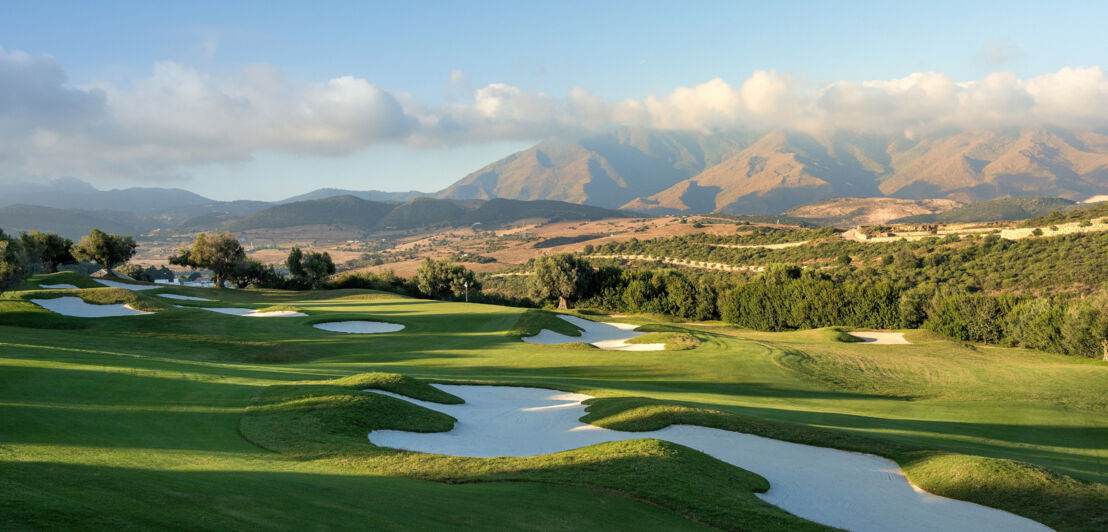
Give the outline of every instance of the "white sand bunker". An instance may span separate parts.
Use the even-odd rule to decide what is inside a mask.
[[[523,338],[524,342],[550,345],[580,342],[589,343],[601,349],[610,350],[635,351],[656,351],[665,349],[665,344],[630,344],[627,340],[647,334],[633,331],[639,326],[631,324],[598,322],[587,320],[573,316],[559,315],[558,317],[583,329],[580,337],[574,337],[565,335],[546,329],[541,330],[537,335]]]
[[[370,432],[369,440],[376,445],[429,453],[477,457],[524,456],[547,454],[610,441],[655,438],[682,444],[767,478],[772,488],[758,497],[798,516],[824,524],[857,531],[988,530],[1051,530],[1039,523],[999,510],[929,494],[911,487],[895,462],[875,456],[785,442],[741,433],[680,424],[657,431],[636,433],[612,431],[577,421],[586,411],[580,402],[590,396],[543,389],[495,386],[435,385],[440,389],[466,400],[464,405],[446,405],[417,400],[386,392],[366,390],[399,398],[452,416],[459,421],[450,432],[420,433],[386,430]]]
[[[161,286],[151,285],[142,285],[126,283],[115,281],[100,279],[94,279],[99,283],[109,287],[117,288],[121,288],[129,290],[145,290],[158,289],[162,288]]]
[[[307,315],[296,311],[277,311],[261,312],[255,309],[237,308],[219,308],[191,307],[218,313],[238,316],[268,318],[271,317],[302,317]]]
[[[904,337],[904,333],[900,332],[848,332],[849,335],[863,340],[863,343],[869,343],[883,345],[898,345],[911,344]]]
[[[196,297],[183,295],[173,294],[155,294],[156,296],[165,298],[178,300],[197,301],[211,301],[211,299],[200,297]]]
[[[116,304],[96,305],[87,303],[78,297],[63,297],[51,299],[32,299],[31,302],[53,312],[67,316],[92,318],[103,317],[111,317],[141,315],[151,313],[138,310],[124,304]]]
[[[404,329],[404,325],[384,322],[364,321],[342,321],[338,322],[329,322],[314,324],[313,327],[327,331],[354,334],[372,334],[396,332]]]
[[[39,285],[41,289],[78,289],[78,287],[74,285],[66,283],[59,283],[61,284]]]

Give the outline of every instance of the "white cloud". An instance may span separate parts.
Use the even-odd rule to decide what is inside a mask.
[[[459,92],[446,103],[430,108],[404,93],[390,92],[361,77],[341,76],[322,82],[290,80],[272,65],[254,65],[220,76],[176,62],[156,63],[149,75],[122,85],[68,86],[64,71],[53,57],[0,50],[0,179],[73,175],[97,178],[178,179],[189,165],[244,160],[261,151],[317,155],[346,155],[376,143],[397,142],[419,145],[480,143],[499,140],[535,140],[550,136],[595,131],[623,125],[698,131],[783,128],[811,130],[841,129],[917,134],[943,129],[1013,126],[1047,123],[1076,127],[1108,127],[1108,75],[1099,67],[1070,68],[1024,80],[1009,72],[996,72],[976,81],[958,82],[936,72],[915,73],[898,79],[807,85],[774,70],[756,71],[736,87],[720,78],[662,94],[618,101],[604,99],[580,86],[561,97],[497,82],[470,90],[468,80],[460,71],[451,72],[448,87]]]

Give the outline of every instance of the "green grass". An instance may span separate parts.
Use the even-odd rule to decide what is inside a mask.
[[[79,288],[103,288],[105,285],[99,283],[90,277],[78,274],[74,272],[59,272],[57,273],[38,275],[26,282],[24,289],[40,289],[42,285],[70,284]]]
[[[595,395],[587,418],[600,425],[640,431],[678,421],[728,427],[778,438],[878,454],[898,460],[913,481],[937,492],[1005,507],[1063,530],[1103,530],[1108,506],[1104,493],[1108,472],[1108,363],[1015,349],[970,346],[910,331],[911,345],[880,346],[839,342],[833,329],[763,334],[720,326],[650,325],[660,333],[692,335],[700,345],[680,352],[622,352],[552,348],[519,342],[521,332],[562,322],[552,314],[486,305],[424,301],[362,290],[296,292],[173,288],[174,293],[205,297],[241,307],[295,306],[311,316],[274,319],[246,319],[186,308],[166,308],[152,315],[97,319],[64,318],[25,301],[49,291],[9,292],[0,297],[0,528],[189,528],[584,529],[696,528],[705,523],[725,528],[766,529],[802,526],[754,503],[760,479],[683,448],[645,439],[525,459],[479,460],[405,453],[373,447],[364,436],[375,423],[403,423],[404,429],[443,430],[452,419],[361,389],[373,387],[437,401],[450,401],[425,382],[477,382],[547,387]],[[313,322],[372,319],[405,325],[404,331],[381,335],[338,335],[312,328]]]
[[[620,492],[653,503],[690,519],[725,529],[740,530],[753,521],[762,530],[804,530],[825,528],[793,516],[756,498],[753,493],[766,491],[770,485],[761,477],[673,443],[651,440],[609,443],[537,457],[477,459],[408,452],[373,446],[365,437],[370,431],[385,429],[431,432],[449,431],[454,425],[454,418],[390,397],[361,391],[365,388],[387,389],[429,398],[438,394],[435,398],[458,403],[457,398],[407,377],[376,373],[331,380],[271,386],[261,392],[242,418],[241,434],[253,443],[299,460],[318,460],[347,466],[368,474],[398,476],[453,483],[528,481]],[[671,481],[678,476],[683,482]]]
[[[558,314],[549,311],[532,309],[525,311],[519,316],[518,320],[508,332],[509,336],[517,338],[534,336],[539,334],[544,328],[567,336],[580,337],[583,329],[560,318]]]
[[[261,313],[276,312],[302,312],[302,309],[291,305],[283,304],[281,305],[274,305],[257,309],[257,312]]]
[[[693,332],[686,328],[660,324],[646,324],[636,329],[637,332],[648,333],[626,341],[631,344],[652,344],[663,343],[667,351],[681,351],[693,349],[700,345],[700,340]]]

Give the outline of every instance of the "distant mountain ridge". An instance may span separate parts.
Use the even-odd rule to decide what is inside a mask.
[[[332,188],[320,188],[310,192],[281,200],[275,203],[281,204],[307,200],[322,199],[338,196],[353,196],[365,200],[378,201],[406,202],[416,198],[429,196],[429,194],[417,191],[397,192],[391,192],[374,190],[360,191]]]
[[[613,208],[621,207],[636,198],[662,191],[679,181],[697,175],[706,168],[716,164],[727,154],[749,142],[749,136],[744,134],[721,134],[708,136],[691,133],[658,131],[627,128],[574,141],[554,140],[543,142],[531,148],[511,155],[470,174],[436,195],[440,198],[457,199],[481,199],[554,200]]]
[[[185,207],[193,207],[214,203],[215,201],[182,189],[141,187],[109,190],[99,190],[85,182],[75,178],[61,178],[55,180],[6,184],[0,182],[0,207],[18,204],[36,205],[64,209],[111,210],[129,212],[148,212],[163,211]]]
[[[511,155],[470,174],[436,195],[441,198],[477,198],[550,199],[661,214],[708,212],[774,214],[815,201],[846,197],[887,197],[907,199],[949,199],[965,203],[1011,196],[1040,195],[1079,200],[1108,192],[1108,136],[1104,132],[1071,130],[1046,126],[1016,130],[948,132],[912,138],[901,135],[860,134],[843,131],[820,135],[782,130],[759,133],[685,133],[626,128],[577,140],[547,141]]]
[[[564,220],[593,220],[605,218],[632,217],[634,213],[578,204],[550,200],[528,201],[502,199],[484,200],[452,200],[429,198],[417,198],[403,204],[369,201],[353,196],[338,196],[323,199],[300,201],[276,206],[232,222],[225,226],[233,232],[260,229],[275,229],[311,225],[333,225],[369,231],[404,230],[437,226],[460,227],[478,225],[493,227],[527,219]]]

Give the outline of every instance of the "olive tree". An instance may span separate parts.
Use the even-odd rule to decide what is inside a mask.
[[[336,272],[336,267],[328,252],[309,252],[305,254],[300,248],[293,247],[286,260],[286,264],[292,277],[307,280],[314,289],[320,287],[325,279]]]
[[[91,261],[97,263],[110,274],[115,266],[125,263],[134,256],[137,245],[132,237],[105,233],[97,229],[92,229],[92,231],[71,247],[72,256],[76,259],[82,261]]]
[[[212,271],[213,281],[222,288],[231,277],[243,269],[243,265],[246,261],[245,251],[241,245],[230,233],[225,232],[218,235],[211,235],[204,233],[198,234],[190,248],[182,248],[174,255],[169,258],[170,264],[198,268],[204,268]]]
[[[20,240],[29,260],[40,265],[45,272],[56,273],[60,265],[69,264],[76,262],[70,250],[74,243],[69,239],[53,233],[45,233],[37,231],[31,231],[20,236]]]
[[[459,297],[464,295],[468,289],[480,291],[480,285],[476,280],[474,272],[460,265],[447,260],[433,260],[429,258],[425,258],[418,270],[415,277],[417,289],[423,294],[438,299],[446,298],[450,296]]]
[[[547,299],[558,298],[560,307],[565,307],[570,302],[575,301],[586,294],[593,277],[594,271],[591,265],[585,260],[568,253],[563,253],[540,257],[535,260],[533,274],[530,279],[529,292],[534,299]]]
[[[0,229],[0,294],[18,285],[30,275],[30,270],[25,252],[20,240],[9,237]]]

